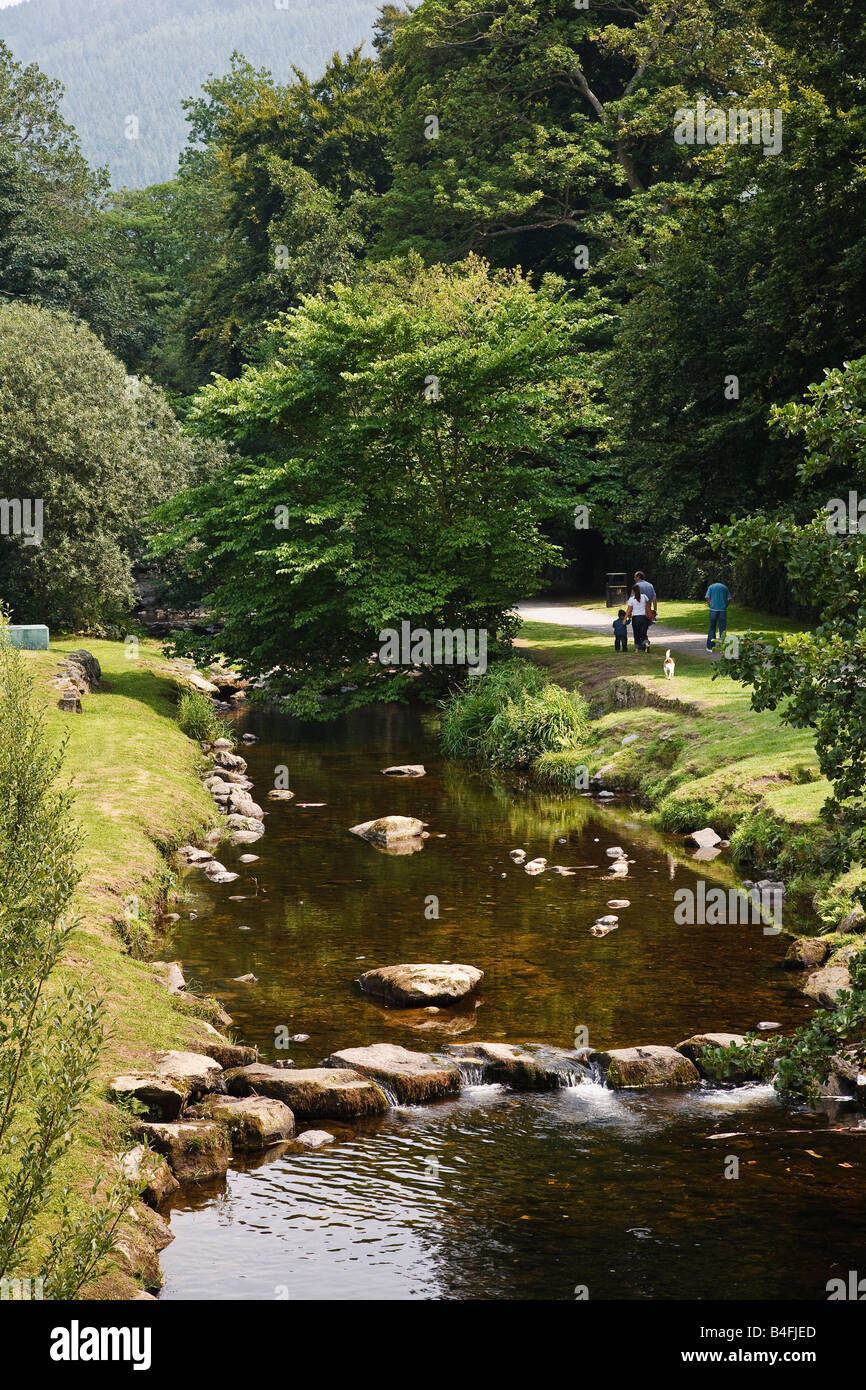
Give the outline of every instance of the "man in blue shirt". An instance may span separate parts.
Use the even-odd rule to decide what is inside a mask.
[[[713,651],[716,638],[716,631],[718,626],[718,641],[723,644],[726,631],[727,619],[727,607],[732,597],[726,585],[720,582],[714,582],[709,585],[705,597],[709,607],[709,628],[707,640],[707,651]]]

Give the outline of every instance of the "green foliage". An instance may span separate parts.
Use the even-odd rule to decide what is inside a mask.
[[[546,681],[541,672],[520,657],[494,664],[485,674],[473,678],[444,701],[441,732],[443,750],[449,756],[478,758],[496,766],[539,766],[546,780],[561,781],[559,775],[553,775],[553,758],[571,759],[571,781],[582,740],[586,737],[589,720],[587,703],[578,695]]]
[[[204,433],[226,436],[247,455],[224,467],[213,482],[160,510],[157,555],[192,546],[215,614],[226,625],[214,645],[250,673],[280,667],[283,687],[298,714],[321,714],[320,695],[336,693],[326,712],[399,694],[412,684],[407,668],[391,678],[370,656],[383,644],[379,634],[406,621],[418,629],[486,630],[490,650],[509,639],[515,627],[512,607],[557,552],[541,531],[545,517],[571,515],[575,498],[593,500],[594,473],[587,454],[602,425],[583,344],[594,326],[577,316],[554,281],[536,290],[517,272],[494,274],[476,258],[459,267],[423,269],[416,257],[377,267],[352,287],[335,285],[332,297],[311,297],[274,326],[274,362],[203,390],[189,419]],[[339,697],[345,683],[359,688]]]
[[[777,866],[789,829],[772,814],[759,808],[753,808],[738,824],[731,837],[731,855],[735,865],[752,867],[758,870]]]
[[[49,1298],[71,1298],[93,1274],[114,1242],[116,1228],[130,1197],[124,1184],[98,1196],[99,1178],[91,1191],[93,1210],[84,1212],[62,1185],[62,1162],[90,1085],[103,1041],[103,1006],[83,986],[59,981],[58,973],[75,924],[68,914],[78,877],[74,859],[81,843],[72,821],[69,795],[56,789],[63,758],[46,740],[41,716],[33,711],[33,684],[21,655],[11,648],[0,625],[0,1278],[43,1277]],[[50,1207],[54,1216],[54,1232],[47,1250],[38,1240],[39,1221]]]
[[[200,477],[221,454],[183,436],[160,391],[145,382],[131,383],[122,366],[85,327],[62,315],[21,303],[0,301],[0,452],[3,462],[2,490],[4,498],[42,502],[43,541],[34,545],[23,532],[0,536],[0,587],[18,622],[45,622],[64,629],[94,631],[128,611],[133,602],[132,561],[142,547],[142,525],[145,514],[173,488]]]
[[[187,736],[198,741],[211,742],[218,738],[231,736],[229,723],[217,713],[211,700],[203,692],[192,690],[183,692],[178,703],[177,720],[180,727]]]
[[[715,807],[714,802],[708,797],[680,797],[674,794],[668,794],[658,806],[658,823],[661,829],[668,833],[685,833],[712,823]]]

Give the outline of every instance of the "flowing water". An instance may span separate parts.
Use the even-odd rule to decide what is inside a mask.
[[[415,710],[382,706],[327,725],[305,725],[254,710],[239,725],[259,738],[245,753],[256,799],[268,808],[267,833],[257,844],[219,852],[240,877],[230,885],[213,885],[192,869],[168,948],[191,982],[225,1002],[240,1040],[260,1046],[264,1058],[314,1067],[337,1048],[386,1041],[423,1051],[474,1039],[573,1046],[577,1030],[596,1048],[679,1041],[697,1031],[743,1031],[766,1019],[790,1028],[804,1021],[810,1008],[781,964],[787,940],[755,925],[677,925],[673,894],[703,878],[734,883],[726,869],[693,863],[677,847],[637,824],[628,810],[498,782],[439,756],[431,722]],[[826,1280],[862,1264],[866,1230],[863,1184],[866,1133],[846,1107],[826,1106],[818,1116],[784,1107],[769,1087],[618,1093],[588,1083],[546,1095],[517,1095],[494,1086],[468,1086],[456,1101],[391,1111],[381,1119],[350,1125],[323,1124],[338,1140],[318,1152],[285,1150],[232,1166],[226,1183],[183,1189],[169,1213],[176,1240],[163,1252],[164,1299],[500,1299],[647,1298],[824,1299]],[[483,987],[471,1005],[437,1013],[388,1011],[360,995],[354,982],[364,969],[405,961],[460,961],[484,969]],[[346,833],[350,825],[386,814],[413,814],[428,822],[429,836],[419,853],[391,856]],[[508,858],[516,846],[574,873],[530,876]],[[613,899],[629,899],[616,931],[597,939],[587,930]],[[279,766],[288,766],[294,802],[265,800]],[[627,878],[612,879],[606,848],[621,845],[631,861]],[[385,778],[383,766],[423,761],[424,779]],[[280,1051],[275,1044],[284,1033],[309,1037]],[[250,971],[259,983],[234,983]]]

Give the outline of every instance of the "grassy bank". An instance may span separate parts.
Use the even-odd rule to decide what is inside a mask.
[[[591,773],[602,772],[606,787],[638,793],[653,824],[667,832],[684,832],[708,824],[732,841],[733,860],[744,870],[778,869],[796,891],[817,896],[825,926],[835,926],[851,909],[852,879],[834,882],[820,863],[826,836],[819,811],[830,793],[830,784],[821,776],[810,732],[785,727],[778,712],[754,712],[750,707],[748,690],[732,681],[714,677],[714,665],[700,656],[679,653],[674,681],[664,679],[661,652],[617,654],[607,634],[549,624],[524,621],[517,642],[518,650],[546,668],[551,678],[568,689],[580,689],[590,700],[594,716],[585,752]],[[696,622],[701,605],[664,605],[664,618],[674,626],[687,626],[671,609],[691,607]],[[750,614],[755,629],[772,630],[759,614]],[[637,740],[623,748],[623,740],[632,734]]]
[[[146,951],[151,935],[150,921],[173,883],[168,857],[173,849],[217,823],[213,803],[197,777],[201,750],[180,731],[175,718],[177,687],[157,644],[142,642],[132,658],[123,643],[87,639],[54,642],[50,652],[27,652],[26,660],[46,709],[46,728],[52,739],[67,741],[63,775],[75,793],[75,814],[85,838],[80,858],[82,874],[75,905],[80,920],[65,969],[66,977],[84,981],[105,1001],[109,1036],[78,1141],[68,1157],[66,1179],[84,1201],[96,1169],[112,1169],[125,1145],[122,1114],[104,1098],[102,1087],[109,1076],[142,1065],[153,1050],[194,1046],[205,1030],[197,1016],[184,1012],[156,981],[149,967],[134,955]],[[131,1254],[118,1258],[88,1294],[97,1297],[131,1297],[140,1288],[135,1265],[153,1270],[153,1248],[142,1229],[151,1217],[142,1207],[140,1220],[125,1230],[123,1244]],[[64,654],[83,645],[99,660],[104,675],[101,689],[83,698],[83,714],[63,713],[57,706],[57,691],[50,683]]]

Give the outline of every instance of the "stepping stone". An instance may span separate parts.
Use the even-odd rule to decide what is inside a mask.
[[[401,1104],[419,1104],[442,1099],[458,1094],[461,1086],[461,1073],[456,1063],[436,1059],[428,1054],[408,1050],[388,1043],[364,1047],[342,1049],[332,1054],[326,1061],[325,1066],[349,1068],[376,1081]]]
[[[380,847],[389,847],[397,842],[420,839],[426,823],[414,817],[392,815],[361,823],[350,828],[350,833]]]
[[[711,849],[717,846],[721,841],[722,837],[715,832],[711,827],[705,828],[691,832],[685,836],[685,844],[693,845],[700,849]]]
[[[543,1091],[561,1088],[586,1069],[577,1055],[546,1047],[529,1048],[500,1042],[473,1042],[447,1045],[446,1051],[457,1059],[467,1084],[501,1084],[518,1091]]]
[[[700,1081],[698,1070],[690,1060],[677,1050],[667,1046],[648,1045],[621,1049],[612,1049],[606,1052],[592,1051],[588,1054],[588,1063],[600,1071],[607,1086],[613,1089],[628,1089],[659,1086],[682,1088],[696,1086]]]
[[[411,1007],[421,1005],[448,1005],[458,1002],[478,986],[483,978],[483,971],[469,965],[428,963],[424,964],[403,964],[373,969],[362,974],[358,982],[362,991],[392,1007]]]
[[[138,1132],[147,1139],[151,1148],[166,1157],[175,1176],[181,1182],[196,1182],[224,1176],[228,1168],[231,1152],[224,1125],[208,1120],[185,1120],[174,1123],[141,1123]]]
[[[384,1114],[388,1107],[386,1096],[371,1080],[350,1069],[334,1068],[288,1069],[259,1063],[227,1072],[225,1079],[229,1090],[234,1095],[260,1094],[283,1101],[297,1117],[307,1119],[329,1118],[338,1119],[351,1119],[366,1115]]]
[[[263,1096],[241,1098],[211,1097],[205,1099],[196,1109],[226,1126],[230,1134],[233,1151],[248,1152],[260,1151],[292,1138],[295,1131],[294,1113],[283,1101]]]

